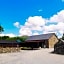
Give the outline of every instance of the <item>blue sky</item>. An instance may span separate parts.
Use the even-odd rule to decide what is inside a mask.
[[[24,33],[25,32],[26,32],[28,32],[24,30],[26,28],[24,28],[26,25],[25,26],[26,22],[28,22],[26,23],[31,22],[29,20],[31,16],[33,20],[35,17],[36,15],[38,19],[41,15],[42,19],[48,20],[46,19],[49,19],[46,25],[50,25],[49,26],[51,25],[51,27],[53,23],[55,25],[57,23],[58,25],[58,22],[55,22],[56,21],[50,23],[50,18],[53,17],[55,16],[53,15],[57,15],[57,16],[61,14],[58,14],[62,12],[62,9],[64,11],[64,0],[1,0],[0,3],[0,24],[4,27],[5,31],[4,30],[3,34],[11,34],[18,35],[22,35],[22,33],[19,32],[22,32]],[[39,31],[35,30],[32,30],[27,27],[30,31],[31,30],[32,33],[30,34],[33,35],[33,33],[36,34],[40,34],[44,33],[43,30]],[[58,35],[59,37],[59,34],[58,29],[57,31],[53,31],[56,32]],[[17,27],[17,23],[18,25],[21,27]],[[63,15],[62,15],[64,19],[64,12]],[[63,26],[64,24],[64,22],[62,21]],[[24,31],[24,32],[22,31],[23,28]],[[63,33],[61,29],[60,31]],[[28,34],[30,32],[29,30]],[[61,32],[60,35],[61,37]],[[26,34],[23,34],[23,36],[24,35]]]

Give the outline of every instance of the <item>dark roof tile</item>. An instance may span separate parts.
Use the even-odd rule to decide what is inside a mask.
[[[35,40],[43,40],[48,39],[54,34],[55,36],[55,33],[49,33],[47,34],[38,35],[30,36],[26,39],[26,41]]]
[[[20,43],[15,40],[0,40],[0,43]]]

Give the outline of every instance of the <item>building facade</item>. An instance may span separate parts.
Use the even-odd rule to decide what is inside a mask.
[[[56,35],[54,34],[56,33],[48,33],[50,34],[45,34],[39,35],[29,36],[26,41],[25,41],[28,46],[31,47],[29,46],[36,47],[49,48],[53,48],[55,43],[59,42],[58,41],[58,39]]]

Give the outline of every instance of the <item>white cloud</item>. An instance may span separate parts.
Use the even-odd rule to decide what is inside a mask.
[[[30,35],[28,36],[33,35],[37,35],[43,33],[41,34],[46,33],[53,33],[53,32],[57,34],[59,38],[60,37],[61,37],[64,31],[64,10],[61,10],[61,11],[56,14],[55,14],[51,17],[47,19],[46,19],[41,16],[37,16],[29,17],[26,21],[24,25],[25,26],[21,26],[19,31],[20,35]],[[38,32],[41,31],[41,33]],[[19,23],[18,26],[20,25]],[[52,24],[51,25],[51,23],[52,23]],[[54,24],[55,23],[57,24]],[[35,31],[37,32],[34,32]]]
[[[59,36],[58,37],[62,37],[62,35],[64,32],[64,10],[61,10],[61,11],[49,18],[51,19],[46,22],[48,23],[53,23],[48,25],[47,27],[45,24],[44,29],[45,29],[44,32],[57,32],[55,33]],[[58,24],[53,24],[55,22]],[[59,34],[60,34],[61,35],[59,35]]]
[[[27,25],[31,25],[40,26],[44,26],[45,24],[45,20],[46,19],[42,18],[42,16],[32,16],[34,17],[30,17],[28,18],[26,23],[24,24]]]
[[[15,27],[19,28],[20,24],[19,22],[15,22],[14,25]]]
[[[55,31],[55,26],[57,25],[50,25],[48,26],[44,26],[44,31],[48,31],[46,32],[51,31],[49,32],[54,31]]]
[[[33,35],[39,35],[39,33],[38,32],[34,32]]]
[[[44,30],[47,31],[60,31],[58,30],[64,31],[64,23],[62,22],[57,22],[59,23],[55,25],[53,24],[48,26],[44,26]]]
[[[64,22],[64,10],[61,11],[54,15],[50,18],[50,22]]]
[[[38,31],[42,31],[42,27],[40,26],[32,26],[31,29],[34,30]]]
[[[22,35],[30,35],[28,36],[32,35],[32,31],[34,30],[38,31],[42,31],[42,28],[45,24],[45,19],[40,16],[35,16],[33,17],[29,17],[26,21],[24,26],[20,28],[20,31],[18,32]]]
[[[58,30],[64,31],[64,23],[63,22],[59,22],[56,27]]]
[[[15,37],[16,35],[12,33],[8,34],[4,34],[7,36],[11,37]]]
[[[12,33],[8,33],[10,34],[0,34],[0,36],[4,36],[15,37],[16,35]]]
[[[0,36],[4,36],[4,34],[0,34]]]
[[[30,17],[26,20],[25,25],[26,26],[30,28],[32,30],[36,30],[41,31],[43,26],[45,26],[45,19],[41,17],[43,16],[32,16],[34,17]]]
[[[59,34],[61,34],[60,36],[62,36],[63,33],[64,31],[64,23],[63,22],[58,22],[58,24],[54,25],[54,24],[52,24],[48,26],[44,26],[44,33],[53,33],[53,32],[55,33],[58,34],[58,37],[59,37]],[[58,33],[59,33],[59,34]]]
[[[31,34],[32,36],[32,32],[29,28],[23,27],[21,28],[20,28],[19,32],[21,36],[26,35],[30,36]]]

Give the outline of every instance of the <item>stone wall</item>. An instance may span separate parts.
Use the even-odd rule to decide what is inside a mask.
[[[56,36],[54,35],[48,40],[49,42],[49,48],[54,48],[54,44],[58,42],[58,40]]]
[[[7,48],[0,47],[0,53],[4,53],[15,52],[19,52],[20,51],[20,47],[5,47]]]

